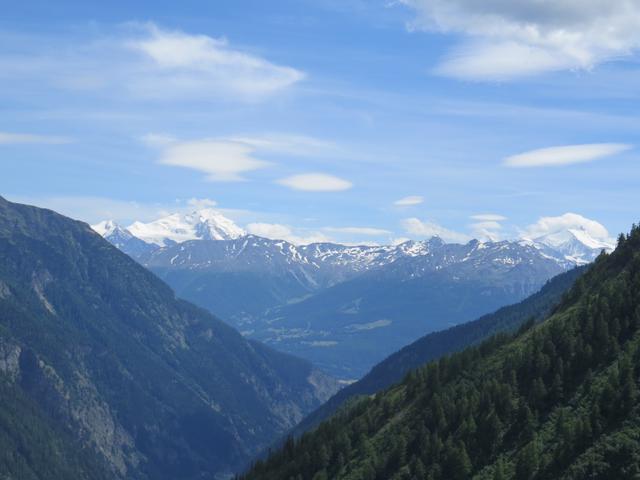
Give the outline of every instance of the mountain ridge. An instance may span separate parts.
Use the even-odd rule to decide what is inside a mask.
[[[14,443],[26,433],[13,416],[0,416],[1,426],[11,435],[0,439],[14,457],[1,457],[2,470],[19,472],[26,464],[36,477],[47,478],[48,465],[59,465],[59,472],[67,472],[70,462],[103,466],[111,478],[162,479],[189,479],[230,474],[281,432],[289,428],[338,388],[335,382],[306,362],[242,337],[239,333],[204,310],[175,297],[171,289],[149,271],[105,241],[86,224],[72,220],[48,210],[11,203],[0,198],[0,381],[17,403],[11,407],[43,432],[58,431],[41,448],[55,445],[55,437],[62,441],[59,451],[88,455],[92,460],[57,457],[54,451],[47,463],[33,462],[39,452],[29,450],[30,443],[20,446]],[[28,398],[34,415],[20,406],[19,398]],[[96,471],[87,478],[103,478]],[[58,478],[78,478],[62,473]]]

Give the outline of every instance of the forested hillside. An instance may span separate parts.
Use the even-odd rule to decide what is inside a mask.
[[[581,479],[585,478],[628,479],[640,476],[640,406],[638,402],[638,376],[640,369],[640,227],[634,226],[629,236],[620,236],[618,249],[610,255],[601,255],[590,269],[575,285],[551,317],[541,324],[523,329],[514,335],[500,334],[480,345],[432,363],[410,373],[400,384],[356,403],[299,440],[289,440],[282,449],[247,473],[244,479],[449,479]]]

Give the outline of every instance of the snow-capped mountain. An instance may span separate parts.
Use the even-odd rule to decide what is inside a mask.
[[[532,239],[524,239],[523,242],[532,245],[540,250],[547,255],[558,258],[562,258],[576,265],[583,265],[592,262],[603,251],[610,252],[615,248],[613,243],[610,239],[604,240],[594,238],[585,228],[569,228]]]
[[[107,237],[115,239],[120,238],[128,239],[133,236],[129,231],[119,225],[119,224],[112,220],[106,220],[94,225],[91,225],[91,228],[103,237]],[[120,246],[114,242],[111,242],[116,246]]]
[[[93,230],[105,238],[112,244],[132,257],[138,259],[144,257],[157,248],[157,247],[142,240],[135,236],[127,229],[112,220],[107,220],[91,226]]]
[[[201,209],[188,214],[176,213],[148,223],[136,221],[126,229],[136,237],[148,243],[163,247],[191,240],[229,240],[238,238],[245,235],[245,231],[215,209]]]
[[[557,229],[550,233],[512,241],[471,241],[465,244],[450,244],[437,237],[422,241],[408,241],[398,245],[352,246],[330,243],[299,245],[249,234],[214,210],[202,210],[188,215],[176,214],[148,223],[136,222],[126,230],[109,221],[93,227],[121,249],[133,256],[173,287],[177,295],[217,314],[237,327],[246,335],[311,360],[333,374],[347,378],[362,374],[385,353],[381,348],[396,349],[429,331],[469,320],[505,305],[519,301],[534,292],[553,276],[594,259],[602,249],[609,250],[611,245],[578,228]],[[341,365],[351,365],[352,370],[342,370]]]
[[[473,319],[509,304],[516,303],[539,289],[546,281],[573,266],[572,262],[547,256],[534,246],[511,241],[489,242],[471,241],[465,244],[447,244],[437,237],[428,241],[402,244],[385,256],[369,263],[370,267],[346,279],[305,298],[277,306],[243,327],[251,336],[282,350],[305,357],[340,378],[356,378],[364,373],[378,360],[423,334]]]
[[[295,245],[282,240],[273,240],[247,235],[246,231],[216,209],[206,208],[189,213],[175,213],[147,223],[137,221],[125,228],[112,221],[105,221],[93,226],[96,231],[119,248],[140,260],[148,260],[140,257],[141,252],[145,255],[156,250],[195,240],[214,240],[227,241],[248,238],[246,245],[253,249],[268,245],[267,249],[281,250],[280,254],[291,257],[287,260],[290,264],[298,262],[315,266],[320,270],[327,266],[336,272],[345,272],[347,278],[351,272],[360,272],[385,265],[400,258],[427,255],[432,246],[443,241],[437,237],[427,241],[408,241],[398,245],[366,246],[349,246],[327,242],[304,245]],[[579,226],[557,230],[540,236],[525,236],[513,243],[536,248],[543,256],[554,259],[565,267],[590,263],[604,250],[608,252],[615,247],[610,239],[596,238],[585,228]],[[236,253],[241,250],[236,243],[231,247]],[[216,258],[205,258],[205,262],[211,260],[214,264],[218,263]],[[493,244],[501,242],[489,241],[479,244]],[[192,267],[199,268],[201,263]],[[219,253],[225,249],[216,249]],[[225,255],[234,255],[226,251]],[[186,264],[183,258],[181,265]],[[143,244],[132,240],[140,240]]]

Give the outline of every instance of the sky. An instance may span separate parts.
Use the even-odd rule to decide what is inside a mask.
[[[640,2],[625,0],[317,0],[120,1],[103,2],[10,2],[0,18],[0,195],[12,200],[47,207],[91,223],[110,218],[126,225],[135,220],[149,221],[167,213],[214,206],[242,226],[251,225],[255,233],[303,242],[325,240],[353,243],[386,243],[437,234],[449,241],[510,238],[568,227],[584,227],[602,237],[614,237],[640,219],[640,141]]]

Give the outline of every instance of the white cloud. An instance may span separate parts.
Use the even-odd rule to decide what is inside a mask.
[[[310,232],[306,231],[302,232],[294,231],[293,227],[287,225],[270,223],[250,223],[244,228],[251,234],[277,240],[284,240],[297,245],[322,242],[328,242],[332,240],[323,234],[318,232]]]
[[[594,239],[607,242],[612,242],[608,231],[603,225],[596,221],[574,213],[567,213],[563,215],[554,217],[542,217],[535,223],[525,228],[521,233],[521,238],[535,239],[543,236],[550,235],[561,232],[568,229],[580,230],[586,232]]]
[[[465,243],[472,239],[471,237],[465,234],[453,231],[429,221],[422,221],[415,217],[402,220],[401,224],[407,233],[416,236],[430,238],[434,236],[440,237],[444,242]]]
[[[61,136],[56,136],[42,135],[18,133],[0,132],[0,145],[7,144],[65,144],[73,142],[72,138]]]
[[[500,222],[508,219],[503,215],[487,213],[488,214],[479,214],[473,215],[469,218],[476,220],[480,222]]]
[[[291,86],[305,77],[304,73],[291,67],[277,65],[257,56],[232,48],[225,38],[214,38],[204,35],[193,35],[177,31],[163,30],[151,23],[141,26],[144,34],[141,38],[126,41],[126,45],[134,51],[139,53],[148,63],[140,67],[147,73],[141,80],[139,86],[145,87],[147,92],[163,92],[170,88],[189,91],[221,90],[247,96],[261,96],[275,93]]]
[[[322,229],[328,232],[352,234],[354,235],[373,236],[378,236],[385,235],[393,233],[388,230],[378,228],[366,227],[326,227]]]
[[[504,166],[521,168],[528,167],[561,166],[566,165],[589,162],[602,158],[615,155],[631,149],[632,145],[609,143],[604,143],[600,144],[592,144],[574,145],[545,148],[526,152],[506,158],[503,162]]]
[[[400,237],[392,239],[391,244],[395,246],[400,245],[409,241],[411,241],[411,239],[407,237]]]
[[[229,140],[250,145],[262,151],[281,153],[292,155],[312,156],[324,154],[337,151],[338,147],[332,143],[309,136],[299,135],[271,133],[273,134],[257,136],[231,136]]]
[[[129,23],[103,35],[89,34],[72,42],[53,37],[24,37],[13,53],[0,54],[0,76],[20,82],[37,82],[48,89],[55,88],[69,90],[81,94],[99,93],[121,101],[125,97],[146,101],[195,101],[230,100],[257,101],[288,91],[305,77],[305,73],[289,66],[279,65],[246,50],[234,46],[225,39],[178,31],[165,30],[152,23]]]
[[[140,139],[150,147],[160,149],[160,155],[159,162],[163,164],[187,168],[205,173],[209,181],[240,181],[245,180],[243,174],[269,166],[271,164],[257,157],[261,153],[277,153],[285,155],[312,156],[321,154],[333,148],[331,144],[311,137],[303,136],[277,134],[258,136],[236,136],[186,141],[181,141],[169,135],[149,133]]]
[[[500,240],[501,236],[502,225],[497,221],[480,221],[482,222],[477,222],[470,225],[473,237],[482,240],[496,241]]]
[[[503,238],[501,222],[505,221],[507,218],[502,215],[490,213],[485,213],[483,214],[476,214],[469,217],[476,222],[469,225],[473,237],[483,241],[497,241]]]
[[[405,197],[395,201],[394,204],[396,206],[413,206],[421,204],[424,202],[424,198],[421,196],[409,196]]]
[[[208,208],[214,208],[218,203],[214,200],[206,198],[192,198],[187,201],[187,205],[195,210],[205,209]]]
[[[418,15],[410,28],[445,33],[461,34],[465,38],[436,69],[437,73],[458,78],[480,80],[504,80],[551,71],[589,69],[600,63],[629,55],[640,47],[640,3],[632,0],[559,0],[554,1],[510,0],[399,0],[399,2],[414,9]]]
[[[149,133],[139,138],[143,143],[150,147],[154,147],[158,148],[165,147],[169,145],[178,141],[176,138],[170,135],[154,133]]]
[[[279,184],[283,185],[295,190],[319,192],[338,191],[349,190],[354,185],[349,181],[345,180],[335,176],[321,173],[309,173],[303,174],[295,175],[278,180]]]
[[[222,140],[200,140],[196,141],[178,142],[170,144],[163,150],[159,161],[163,164],[187,168],[205,173],[209,181],[239,181],[244,180],[243,173],[266,167],[269,163],[258,159],[253,156],[254,148],[246,144]]]

